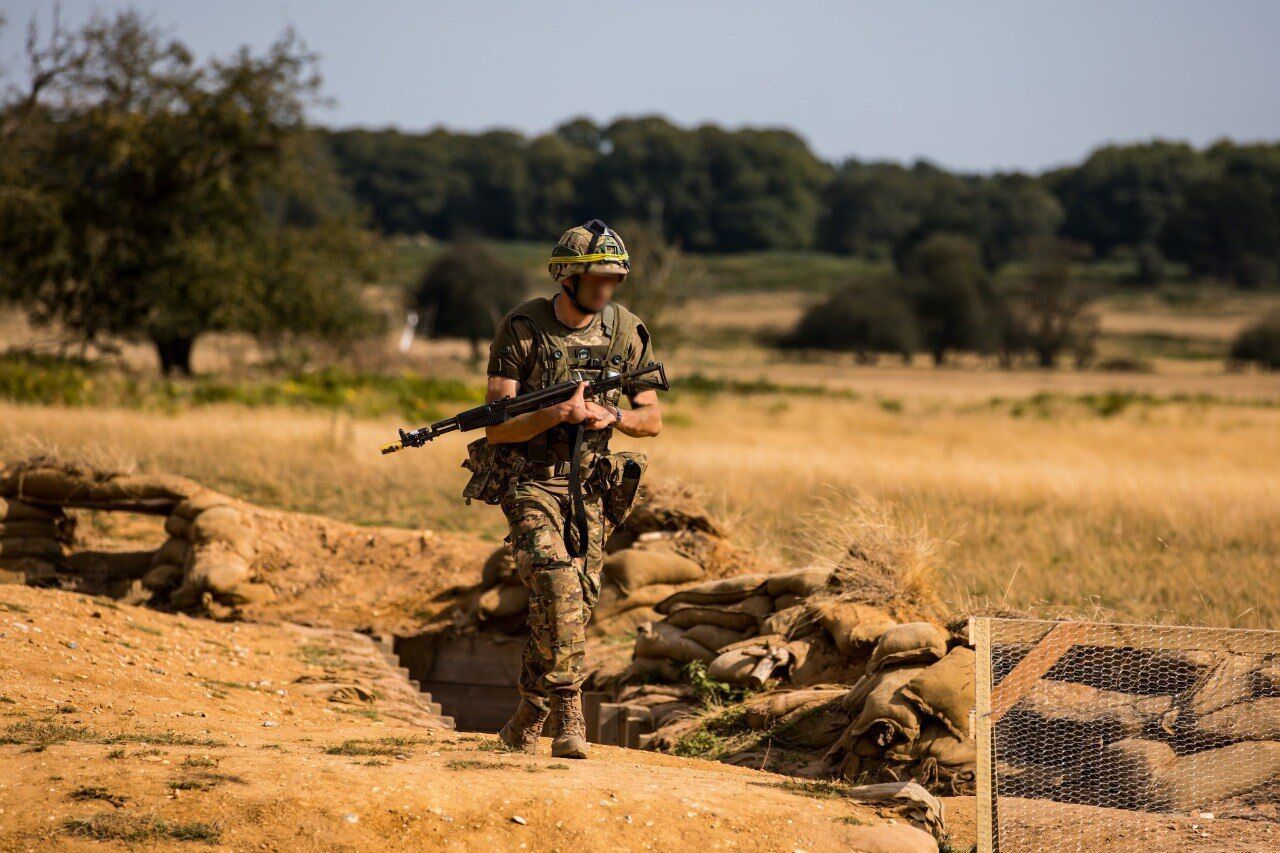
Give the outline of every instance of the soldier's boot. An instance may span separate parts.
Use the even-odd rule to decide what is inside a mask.
[[[523,696],[512,717],[499,733],[499,738],[508,749],[532,754],[536,752],[537,742],[548,714],[548,710],[538,707]]]
[[[585,720],[583,715],[580,691],[560,693],[553,695],[552,703],[553,725],[556,733],[552,745],[552,756],[562,758],[585,759],[588,755]]]

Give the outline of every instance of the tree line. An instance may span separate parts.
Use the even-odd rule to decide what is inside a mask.
[[[1134,262],[1136,283],[1154,283],[1164,275],[1167,260],[1186,264],[1192,273],[1254,286],[1280,281],[1280,143],[1240,145],[1225,141],[1200,150],[1183,143],[1160,141],[1100,148],[1081,163],[1040,174],[958,174],[921,161],[911,165],[850,160],[834,165],[817,158],[800,136],[786,129],[726,129],[710,124],[685,129],[657,116],[618,119],[604,126],[580,117],[533,138],[506,129],[468,134],[439,129],[424,133],[359,129],[324,132],[335,163],[377,228],[387,233],[424,233],[443,238],[469,232],[494,238],[542,240],[589,216],[652,222],[672,241],[693,252],[816,250],[898,261],[932,233],[960,234],[975,242],[988,270],[1025,255],[1038,240],[1056,236],[1088,248],[1093,258],[1120,258]]]

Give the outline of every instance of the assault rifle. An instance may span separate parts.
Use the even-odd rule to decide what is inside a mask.
[[[398,430],[400,439],[381,448],[382,455],[393,453],[408,447],[420,447],[440,435],[455,431],[464,432],[500,424],[518,415],[540,410],[572,398],[579,384],[579,380],[568,380],[545,388],[478,406],[451,417],[414,430]],[[595,397],[616,389],[653,390],[668,391],[669,387],[662,362],[622,372],[608,372],[600,378],[590,382],[584,390],[584,397]]]

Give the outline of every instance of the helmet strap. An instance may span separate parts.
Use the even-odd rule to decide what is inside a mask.
[[[581,312],[588,315],[593,315],[599,312],[588,308],[581,304],[577,298],[577,292],[580,273],[569,276],[567,280],[561,281],[562,291],[573,305],[576,308]],[[572,281],[572,286],[568,283]]]

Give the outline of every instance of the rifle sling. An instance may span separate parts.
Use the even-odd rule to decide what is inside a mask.
[[[581,479],[581,465],[584,428],[581,422],[574,425],[571,434],[571,456],[568,486],[569,490],[570,512],[565,521],[564,542],[568,555],[572,558],[582,557],[586,551],[589,535],[585,504]]]

